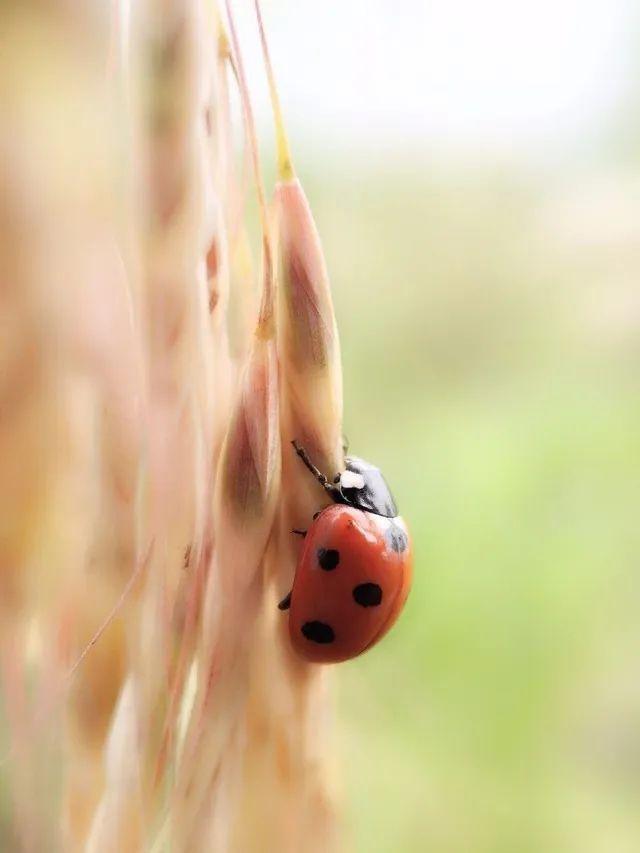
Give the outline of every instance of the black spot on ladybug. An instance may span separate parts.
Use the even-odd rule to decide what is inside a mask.
[[[406,550],[408,543],[408,539],[406,533],[398,526],[392,523],[384,534],[389,548],[398,553],[401,553]]]
[[[302,624],[301,631],[305,638],[313,642],[321,644],[327,644],[333,642],[335,638],[335,634],[331,626],[325,623],[318,621],[312,621]]]
[[[334,570],[338,565],[340,560],[340,556],[338,551],[334,549],[328,549],[320,548],[317,552],[318,563],[323,570],[328,571]]]
[[[370,607],[380,605],[383,595],[381,587],[374,583],[369,582],[360,584],[353,588],[352,594],[356,603],[364,607]]]

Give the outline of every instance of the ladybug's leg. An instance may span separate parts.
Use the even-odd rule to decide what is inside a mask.
[[[327,478],[311,461],[305,449],[298,444],[296,440],[292,440],[292,444],[297,454],[308,469],[323,487],[331,496],[336,502],[340,503],[344,502],[342,496],[338,488],[329,482]]]
[[[291,600],[291,591],[278,603],[278,609],[282,610],[286,610],[290,608]]]
[[[302,537],[304,537],[308,534],[306,530],[292,529],[291,533],[298,535]]]

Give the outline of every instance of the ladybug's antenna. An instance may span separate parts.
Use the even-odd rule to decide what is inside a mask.
[[[331,496],[336,503],[344,503],[344,499],[341,492],[335,485],[330,483],[328,479],[312,462],[305,449],[299,445],[297,441],[295,439],[291,442],[297,454],[305,465],[315,478]]]

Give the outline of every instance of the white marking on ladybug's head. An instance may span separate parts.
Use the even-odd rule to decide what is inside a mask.
[[[365,484],[364,475],[346,470],[341,474],[340,481],[342,488],[347,488],[362,489]]]

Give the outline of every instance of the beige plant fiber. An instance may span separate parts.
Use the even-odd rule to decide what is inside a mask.
[[[331,757],[329,671],[294,658],[277,601],[290,589],[299,543],[289,530],[304,526],[323,500],[290,448],[292,438],[303,442],[321,467],[336,471],[341,463],[341,380],[339,347],[326,269],[309,205],[292,170],[277,185],[258,249],[248,237],[246,206],[255,188],[248,137],[233,121],[241,56],[229,37],[227,19],[212,0],[7,1],[1,7],[0,243],[0,849],[11,851],[243,851],[330,851],[337,847]]]

